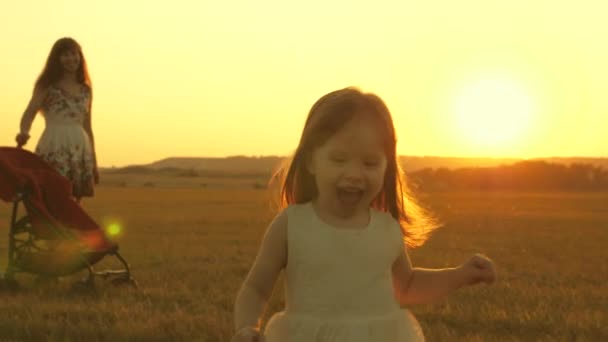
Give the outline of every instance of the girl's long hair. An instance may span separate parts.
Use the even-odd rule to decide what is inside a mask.
[[[425,210],[420,206],[407,185],[406,177],[399,164],[396,148],[396,136],[391,114],[385,103],[375,94],[362,92],[355,87],[350,87],[331,92],[320,98],[312,107],[306,120],[299,144],[292,158],[284,162],[271,178],[270,187],[275,192],[274,197],[275,205],[279,211],[291,204],[305,203],[314,199],[318,195],[314,177],[307,171],[306,162],[316,148],[322,145],[356,115],[365,115],[376,120],[383,132],[383,144],[387,162],[383,187],[371,204],[375,209],[389,213],[400,224],[406,245],[410,247],[421,246],[432,231],[438,227],[437,221]]]

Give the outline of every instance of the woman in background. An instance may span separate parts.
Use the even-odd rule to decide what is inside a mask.
[[[80,45],[73,38],[61,38],[55,42],[47,59],[46,65],[35,83],[32,97],[22,117],[20,125],[20,131],[16,137],[18,147],[25,145],[30,137],[29,132],[36,114],[40,111],[45,119],[45,128],[34,151],[62,175],[70,180],[72,184],[72,193],[78,202],[83,197],[92,197],[94,193],[94,184],[98,184],[99,179],[91,120],[92,88],[85,59]]]

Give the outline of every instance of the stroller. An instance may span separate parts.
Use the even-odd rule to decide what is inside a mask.
[[[87,269],[89,277],[73,285],[75,289],[94,289],[95,277],[109,279],[115,285],[123,284],[137,287],[137,282],[132,278],[128,262],[118,253],[118,245],[108,239],[105,233],[84,211],[72,197],[72,184],[38,156],[26,150],[8,147],[0,147],[0,199],[13,204],[8,239],[8,265],[4,274],[3,283],[10,288],[19,288],[14,275],[22,272],[49,278],[54,278],[72,274]],[[116,257],[122,266],[119,270],[94,271],[93,266],[108,255]],[[20,207],[25,208],[25,213],[19,215]]]

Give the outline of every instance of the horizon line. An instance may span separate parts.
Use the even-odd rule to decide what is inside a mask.
[[[399,154],[398,158],[431,158],[454,159],[501,159],[524,160],[551,159],[608,159],[608,155],[604,156],[559,156],[537,157],[518,157],[506,156],[502,157],[490,156],[451,156],[429,155],[409,155]],[[100,168],[114,168],[138,166],[143,166],[171,159],[218,159],[216,160],[235,158],[248,158],[252,159],[271,158],[276,158],[285,159],[290,158],[290,155],[227,155],[225,156],[179,156],[167,157],[151,161],[146,163],[118,165],[104,166],[100,166]]]

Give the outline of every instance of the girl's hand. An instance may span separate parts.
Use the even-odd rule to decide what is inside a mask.
[[[251,327],[246,327],[238,330],[232,338],[230,342],[264,342],[265,340],[257,328]]]
[[[474,285],[483,282],[489,284],[493,283],[496,279],[496,273],[495,269],[494,264],[490,259],[485,256],[480,254],[477,254],[472,257],[465,263],[458,267],[463,275],[464,279],[464,285]]]

